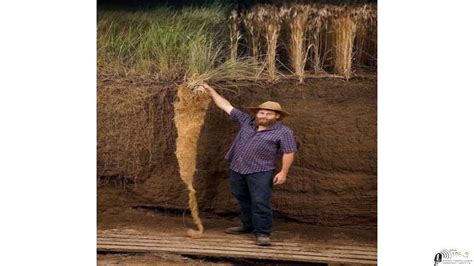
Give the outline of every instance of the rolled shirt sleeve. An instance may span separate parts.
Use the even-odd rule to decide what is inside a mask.
[[[284,153],[289,153],[296,152],[297,150],[297,146],[295,136],[292,130],[288,130],[284,132],[281,137],[280,144],[281,151]]]
[[[231,111],[230,113],[230,117],[231,121],[238,122],[242,125],[243,124],[250,122],[252,118],[251,117],[248,113],[243,112],[240,110],[234,107]]]

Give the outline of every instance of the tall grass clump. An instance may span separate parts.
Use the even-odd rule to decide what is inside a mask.
[[[160,79],[175,79],[184,74],[187,67],[189,43],[180,32],[187,32],[189,26],[182,21],[178,20],[175,23],[166,25],[152,24],[150,28],[145,32],[143,33],[142,40],[139,45],[137,52],[135,54],[136,58],[135,65],[136,69],[140,72],[147,72],[156,73],[155,75]]]
[[[291,8],[290,13],[289,21],[290,35],[290,44],[289,48],[290,52],[290,62],[293,70],[298,78],[301,83],[304,77],[304,70],[307,57],[305,41],[305,34],[307,31],[309,19],[310,11],[310,6],[306,5],[298,5]]]
[[[274,79],[277,72],[276,61],[280,61],[280,66],[284,67],[288,64],[301,83],[304,78],[307,65],[311,65],[315,74],[326,73],[329,67],[331,72],[349,79],[352,73],[352,61],[355,55],[365,59],[364,64],[368,65],[367,61],[376,59],[376,5],[352,6],[346,6],[322,4],[288,4],[278,8],[271,5],[256,5],[242,14],[246,40],[249,45],[250,55],[257,61],[261,61],[262,51],[266,50],[266,57],[265,61],[270,77]],[[356,38],[358,29],[360,36]],[[231,49],[235,49],[235,43]],[[236,33],[231,36],[238,36]]]
[[[249,41],[250,51],[250,55],[256,63],[259,59],[261,38],[262,27],[261,22],[262,24],[261,12],[259,7],[254,7],[245,13],[243,20],[244,24],[246,28]]]
[[[332,28],[333,26],[334,56],[334,70],[336,74],[344,76],[348,80],[353,72],[351,72],[354,40],[355,38],[357,26],[356,25],[356,19],[354,15],[351,10],[346,7],[338,7],[333,10]]]
[[[259,9],[263,23],[262,25],[266,42],[266,63],[268,72],[270,79],[276,79],[276,75],[277,71],[276,66],[276,53],[277,49],[278,39],[280,32],[282,22],[282,18],[279,9],[273,6],[267,6]]]
[[[238,45],[239,41],[241,38],[240,27],[241,19],[237,11],[232,9],[229,19],[230,42],[230,59],[231,61],[235,61],[237,60],[238,50]]]
[[[98,25],[97,41],[98,65],[103,66],[107,65],[125,68],[129,68],[133,66],[136,61],[136,53],[142,39],[142,33],[146,28],[146,24],[142,22],[132,24],[121,23],[110,19],[99,20]]]
[[[311,58],[311,64],[313,69],[315,73],[323,72],[321,60],[322,48],[322,32],[323,28],[326,24],[328,15],[327,8],[323,6],[313,6],[310,10],[308,26],[308,32],[309,44],[308,48],[312,51],[310,58]]]
[[[104,11],[99,14],[98,23],[98,64],[100,68],[119,70],[123,69],[141,74],[152,75],[161,80],[177,80],[190,73],[196,72],[202,72],[225,60],[226,56],[222,48],[227,46],[226,8],[214,6],[209,8],[188,8],[176,10],[165,8],[157,8],[149,12]]]

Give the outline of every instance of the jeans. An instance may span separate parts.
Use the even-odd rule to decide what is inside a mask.
[[[229,170],[231,191],[234,197],[238,200],[240,207],[240,217],[242,225],[247,228],[252,229],[254,233],[270,235],[272,231],[272,212],[271,203],[273,182],[274,170],[267,171],[248,174],[241,174],[230,169]]]

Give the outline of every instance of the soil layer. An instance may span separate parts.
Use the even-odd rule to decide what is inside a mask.
[[[377,211],[377,91],[375,78],[356,78],[349,81],[338,79],[326,79],[308,80],[299,85],[294,81],[283,81],[275,84],[257,85],[236,85],[222,90],[220,84],[212,84],[233,106],[242,110],[248,106],[257,106],[261,103],[269,100],[278,102],[292,115],[284,123],[295,132],[298,148],[295,160],[285,184],[274,187],[273,204],[275,215],[288,220],[322,226],[361,228],[376,227]],[[157,111],[153,122],[156,127],[150,159],[129,196],[137,198],[142,206],[170,209],[188,209],[187,189],[179,177],[179,170],[176,158],[176,129],[172,120],[172,104],[176,96],[176,87],[130,78],[126,81],[116,81],[99,82],[99,86],[146,87],[154,91],[160,91],[153,99],[152,105]],[[239,206],[229,191],[228,162],[223,158],[239,129],[238,124],[231,122],[227,114],[212,104],[207,112],[202,133],[198,142],[197,169],[194,178],[194,186],[197,192],[199,208],[207,214],[235,217]],[[212,230],[212,222],[208,222],[207,227]]]

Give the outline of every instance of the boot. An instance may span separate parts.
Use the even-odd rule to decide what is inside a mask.
[[[256,237],[257,237],[257,241],[256,244],[260,246],[267,246],[271,245],[271,240],[269,235],[263,234],[257,234]]]

